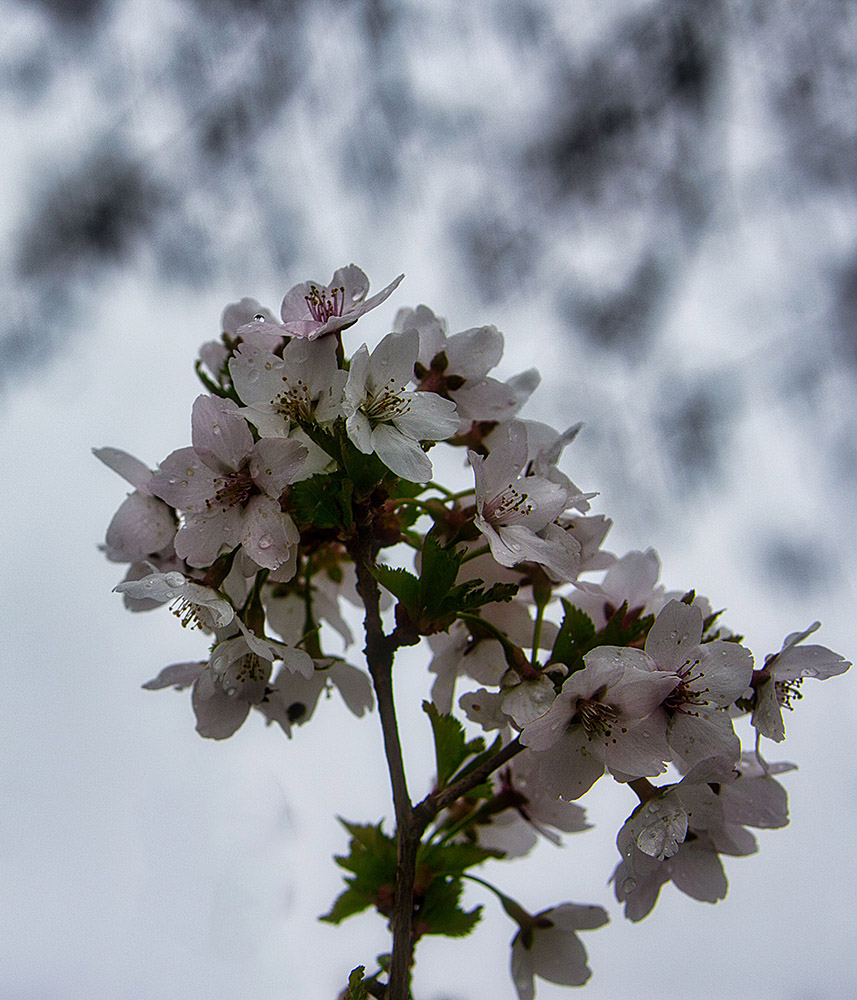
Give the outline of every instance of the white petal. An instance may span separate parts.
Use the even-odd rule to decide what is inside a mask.
[[[405,436],[393,426],[388,424],[379,424],[371,432],[372,449],[390,470],[410,482],[421,483],[430,480],[432,476],[432,464],[417,442]]]

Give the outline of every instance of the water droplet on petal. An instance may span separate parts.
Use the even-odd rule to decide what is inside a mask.
[[[628,877],[623,880],[621,887],[623,893],[628,894],[632,893],[636,889],[637,885],[636,880],[630,877]]]
[[[237,695],[238,692],[236,687],[231,687],[225,692],[228,697],[233,698]]]
[[[176,477],[169,477],[168,482],[171,485],[175,485],[178,481]]]
[[[254,322],[265,322],[265,316],[260,313],[256,313],[253,318]]]
[[[656,801],[650,801],[647,806],[648,811],[651,813],[658,813],[660,810],[660,804]]]
[[[264,534],[259,540],[258,545],[260,549],[266,549],[270,548],[273,544],[273,537],[269,534]]]
[[[218,424],[214,424],[212,428],[213,432],[215,436],[220,436],[222,432],[221,428]]]
[[[801,672],[801,676],[811,678],[818,676],[818,671],[813,668],[804,668]]]

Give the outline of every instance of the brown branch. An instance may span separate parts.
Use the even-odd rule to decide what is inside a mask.
[[[380,594],[378,584],[371,570],[376,552],[371,534],[362,532],[352,550],[357,576],[357,588],[366,609],[364,624],[366,643],[364,652],[376,695],[392,792],[397,831],[397,873],[394,909],[391,921],[393,945],[386,1000],[410,1000],[410,985],[414,946],[413,925],[413,895],[417,855],[422,830],[416,830],[412,805],[408,791],[394,702],[392,672],[394,655],[399,643],[394,636],[385,635],[380,614]]]
[[[445,808],[483,782],[492,773],[526,748],[516,739],[504,747],[494,756],[485,761],[464,777],[445,788],[429,794],[413,809],[415,824],[420,836],[441,810]]]

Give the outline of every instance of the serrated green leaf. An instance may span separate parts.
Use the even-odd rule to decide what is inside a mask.
[[[431,617],[444,610],[445,601],[453,588],[461,564],[462,552],[441,546],[433,529],[425,537],[422,550],[419,597],[419,607],[423,617]]]
[[[450,778],[467,758],[483,752],[485,748],[484,741],[480,736],[468,742],[461,722],[452,716],[441,714],[433,704],[425,701],[422,707],[430,719],[433,731],[435,745],[438,787],[443,788]]]
[[[424,934],[440,934],[452,937],[467,936],[481,919],[482,906],[478,906],[469,912],[462,909],[459,904],[462,887],[461,880],[455,879],[434,878],[419,909],[415,922],[418,929]]]
[[[482,584],[482,580],[473,580],[459,586],[452,592],[448,603],[452,606],[455,601],[454,611],[471,612],[490,603],[502,603],[510,601],[517,593],[520,585],[507,583],[496,583],[486,590],[478,589],[478,585]]]
[[[592,638],[596,632],[594,624],[589,616],[563,598],[562,603],[565,614],[558,634],[554,644],[550,659],[565,664],[572,670],[578,665]]]
[[[645,639],[654,621],[654,615],[639,616],[639,609],[629,614],[627,601],[610,617],[604,627],[596,636],[590,648],[602,645],[629,646]]]
[[[349,917],[365,910],[371,905],[371,901],[365,892],[351,886],[339,895],[334,902],[329,912],[319,917],[320,921],[338,924]]]
[[[447,843],[449,844],[424,845],[419,854],[419,863],[439,875],[457,877],[461,875],[469,868],[483,863],[487,860],[504,856],[504,851],[486,848],[470,843]]]
[[[346,475],[353,484],[355,495],[359,497],[364,497],[372,492],[379,483],[394,475],[374,453],[368,455],[359,451],[348,438],[342,435],[340,441],[342,465]]]
[[[354,874],[345,878],[347,887],[335,901],[329,913],[318,918],[326,922],[337,923],[350,916],[378,903],[385,895],[390,896],[394,890],[396,879],[397,847],[395,839],[385,834],[380,825],[358,825],[339,820],[351,836],[348,855],[334,858],[338,866]]]
[[[373,574],[381,585],[389,591],[404,605],[412,619],[418,617],[419,580],[412,574],[404,569],[390,567],[383,564],[376,564],[372,569]]]
[[[341,475],[331,474],[327,475],[316,475],[293,485],[290,500],[295,520],[299,525],[320,528],[333,528],[350,530],[353,522],[351,505],[353,489],[352,482]]]
[[[369,994],[364,980],[365,976],[365,966],[360,965],[350,973],[348,983],[348,994],[349,1000],[368,1000]]]

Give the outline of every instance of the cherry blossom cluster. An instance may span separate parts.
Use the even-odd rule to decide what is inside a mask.
[[[460,907],[463,878],[492,891],[517,926],[510,964],[520,1000],[534,997],[534,977],[580,986],[591,976],[577,931],[597,928],[609,919],[602,906],[565,902],[533,914],[468,868],[527,853],[538,842],[589,828],[579,800],[604,774],[631,791],[637,803],[618,835],[614,890],[631,921],[647,916],[665,883],[708,903],[724,898],[727,883],[720,855],[750,855],[757,847],[748,827],[769,828],[787,824],[787,794],[775,776],[794,767],[765,761],[760,740],[784,740],[783,710],[795,706],[806,678],[826,679],[851,666],[839,654],[806,641],[819,623],[787,637],[780,651],[758,660],[696,592],[666,592],[653,550],[617,556],[602,547],[612,522],[589,508],[595,493],[581,491],[558,465],[581,425],[560,431],[518,415],[540,380],[535,369],[501,380],[489,374],[502,360],[504,336],[492,325],[448,335],[446,323],[425,306],[397,311],[392,330],[374,346],[349,346],[350,327],[394,293],[402,275],[370,298],[367,276],[353,264],[337,270],[329,284],[303,282],[284,295],[279,317],[249,297],[224,309],[220,338],[202,346],[196,369],[206,390],[192,405],[191,444],[173,451],[154,469],[117,448],[99,448],[94,453],[133,487],[107,528],[106,558],[128,567],[117,589],[132,612],[168,605],[184,627],[200,629],[210,645],[205,659],[168,665],[143,687],[189,689],[198,733],[215,740],[231,737],[254,711],[290,735],[313,716],[323,693],[335,688],[356,717],[378,704],[390,765],[397,830],[352,826],[345,892],[325,918],[335,922],[371,906],[391,921],[394,949],[368,978],[352,973],[351,994],[405,1000],[415,942],[425,933],[461,935],[474,927],[480,912]],[[398,649],[425,643],[433,681],[427,710],[437,752],[437,783],[420,803],[412,805],[404,780],[388,676]],[[438,444],[460,451],[455,486],[434,481]],[[354,641],[346,604],[362,610],[366,645],[359,666],[343,658]],[[403,882],[401,858],[407,842],[422,876]],[[753,746],[742,746],[734,724],[743,715],[756,735]]]

